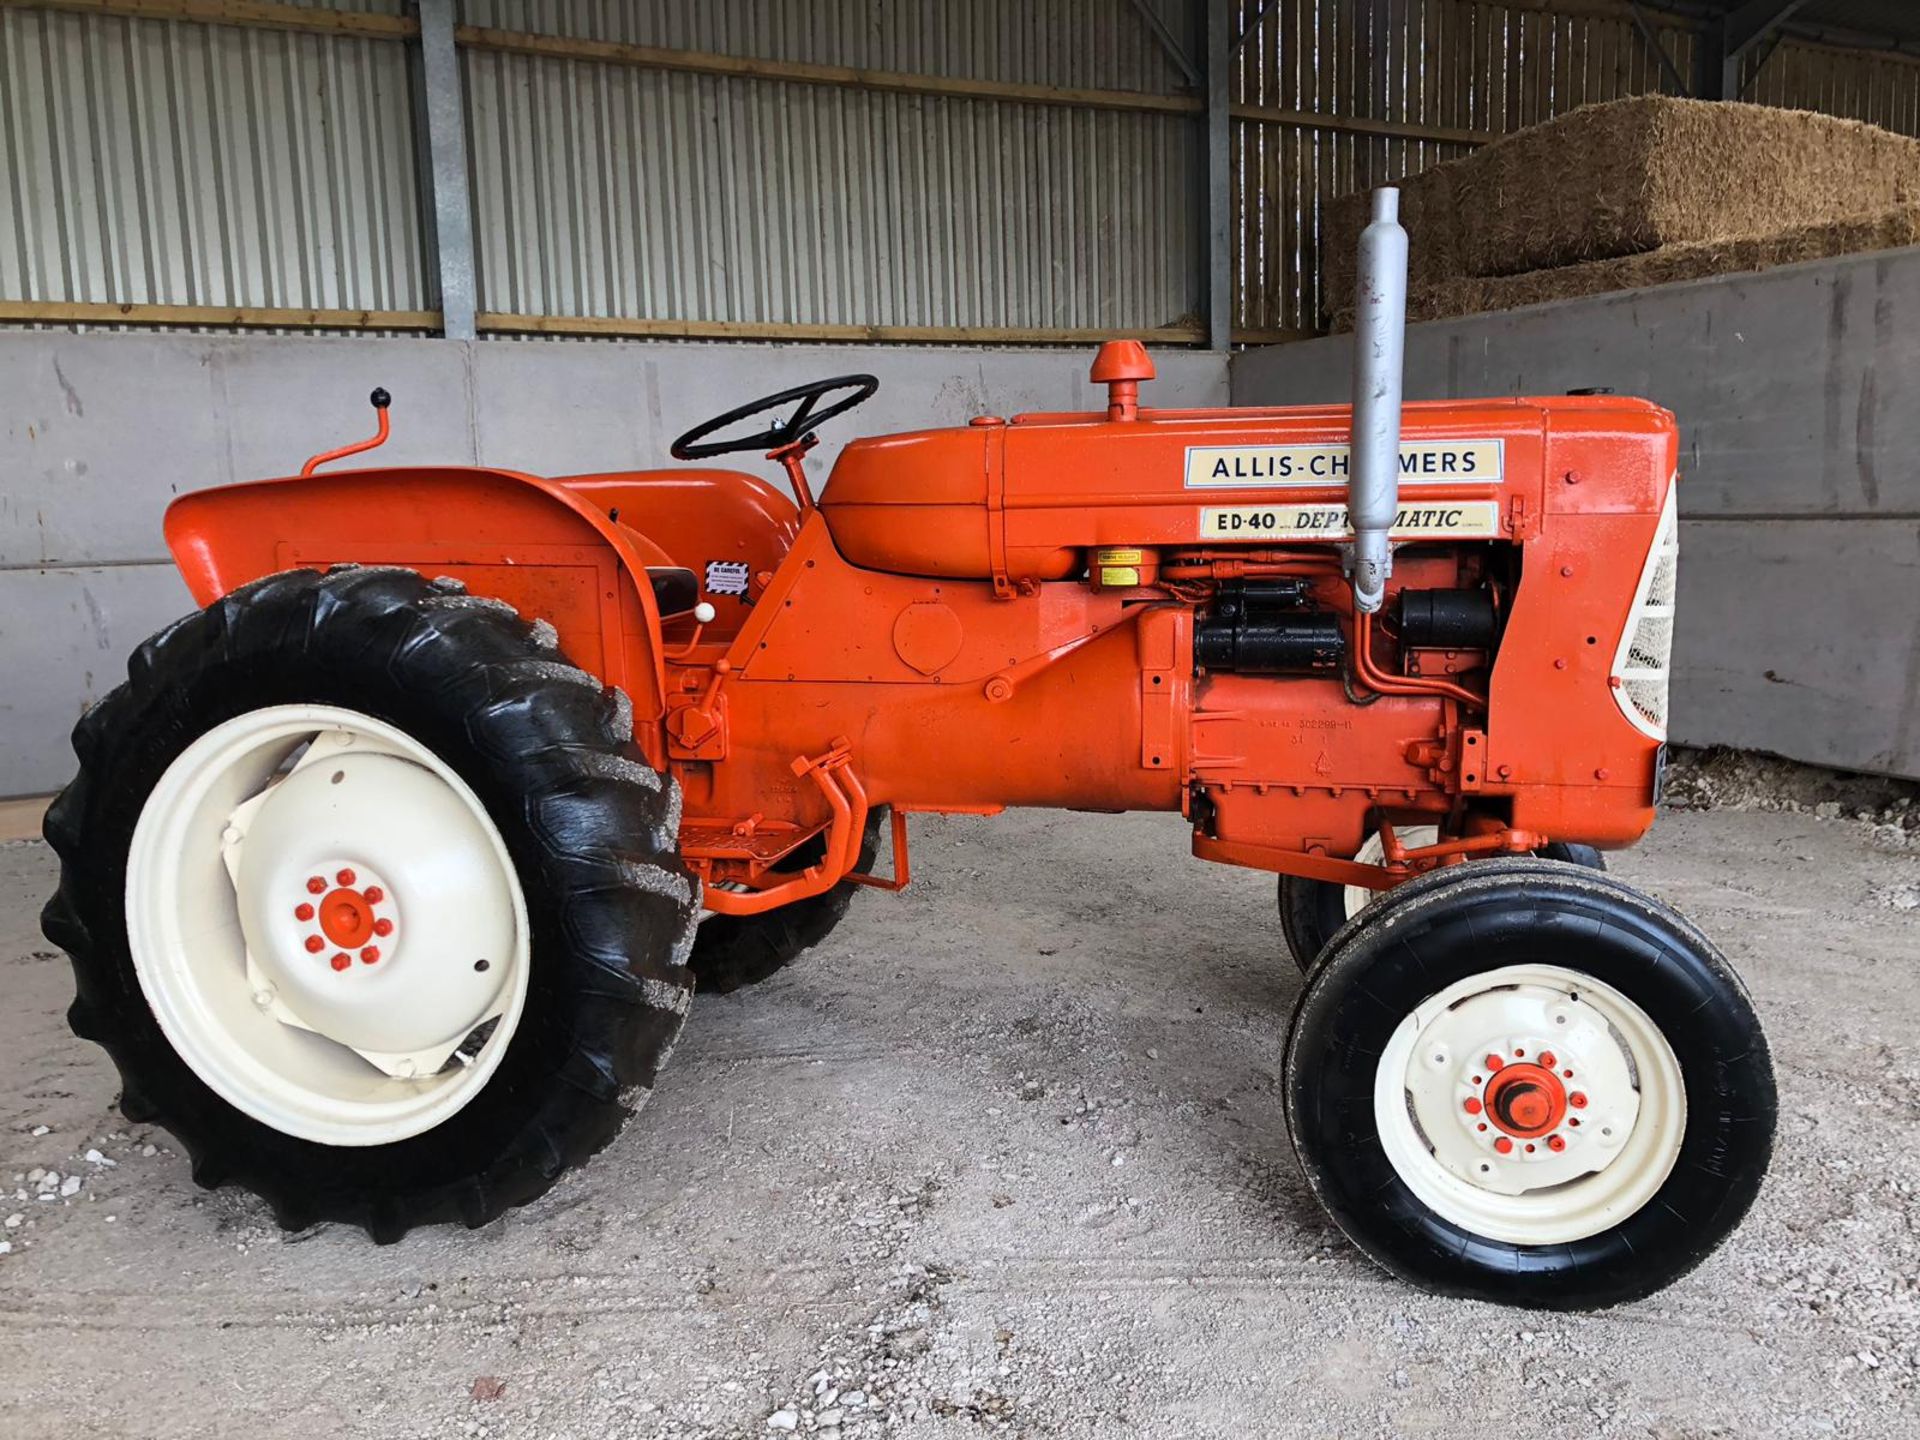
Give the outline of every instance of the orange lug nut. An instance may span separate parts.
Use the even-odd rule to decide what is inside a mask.
[[[384,917],[375,921],[373,927],[374,933],[383,937],[391,934],[394,927],[392,921]]]
[[[363,963],[374,964],[380,959],[380,949],[375,946],[367,946],[360,951],[360,957]]]
[[[302,903],[294,910],[295,918],[300,921],[311,921],[315,915],[314,907],[310,904]]]
[[[342,886],[351,886],[355,883],[356,873],[350,868],[342,868],[335,877],[338,884]]]
[[[1493,1143],[1494,1149],[1502,1155],[1510,1153],[1513,1148],[1513,1141],[1505,1136],[1499,1136]]]
[[[1588,1103],[1588,1098],[1584,1092],[1574,1091],[1568,1097],[1569,1103],[1576,1108],[1585,1108]]]
[[[1482,1103],[1478,1098],[1468,1097],[1464,1102],[1464,1108],[1467,1114],[1480,1114],[1483,1108]]]
[[[317,953],[324,948],[325,941],[318,935],[308,936],[305,942],[305,947],[309,953]]]
[[[306,883],[306,887],[309,893],[317,895],[325,892],[327,888],[327,883],[324,878],[316,876],[309,879]]]
[[[364,889],[363,894],[368,903],[379,904],[385,897],[383,889],[378,886],[369,886]]]
[[[337,972],[347,970],[352,962],[344,952],[336,952],[331,958],[331,967]]]

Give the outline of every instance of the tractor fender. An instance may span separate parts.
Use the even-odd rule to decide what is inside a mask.
[[[254,579],[285,570],[349,564],[405,566],[432,578],[454,577],[473,594],[510,603],[527,619],[551,623],[569,661],[626,692],[634,705],[637,742],[658,765],[666,759],[659,725],[665,693],[661,610],[647,569],[675,564],[659,546],[562,482],[513,471],[472,467],[385,467],[235,484],[185,494],[169,505],[164,524],[166,542],[194,598],[202,607]]]

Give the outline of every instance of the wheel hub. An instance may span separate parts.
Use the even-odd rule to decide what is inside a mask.
[[[1560,991],[1538,986],[1491,986],[1422,1016],[1405,1089],[1413,1117],[1433,1158],[1455,1177],[1478,1189],[1512,1197],[1565,1184],[1607,1169],[1632,1131],[1641,1104],[1632,1067],[1614,1039],[1605,1017],[1580,1000],[1577,988]]]
[[[1374,1112],[1382,1143],[1396,1171],[1427,1205],[1475,1233],[1525,1244],[1552,1244],[1590,1234],[1645,1202],[1663,1181],[1677,1153],[1685,1104],[1677,1058],[1644,1012],[1614,988],[1592,976],[1555,966],[1528,963],[1503,966],[1462,979],[1426,999],[1401,1022],[1378,1063]]]
[[[224,847],[239,906],[256,1004],[284,1022],[343,1044],[391,1075],[405,1077],[435,1074],[494,1009],[514,942],[514,919],[487,832],[456,792],[412,761],[323,732],[288,775],[236,808],[229,821]]]
[[[1566,1092],[1559,1076],[1541,1064],[1521,1063],[1500,1066],[1485,1088],[1484,1111],[1494,1125],[1511,1137],[1529,1139],[1547,1135],[1561,1123],[1567,1111]]]
[[[301,900],[291,908],[294,925],[300,929],[304,950],[318,956],[331,949],[328,964],[335,973],[350,970],[356,955],[361,964],[377,964],[383,956],[382,944],[390,944],[397,927],[394,899],[387,885],[377,876],[342,863],[322,867],[326,872],[307,877],[302,893],[319,897],[317,901]]]

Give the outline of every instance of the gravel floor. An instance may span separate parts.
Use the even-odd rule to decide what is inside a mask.
[[[827,946],[758,991],[699,1002],[660,1092],[610,1150],[539,1203],[482,1232],[430,1231],[383,1250],[337,1227],[284,1238],[246,1196],[196,1191],[167,1135],[120,1119],[110,1066],[64,1027],[70,972],[36,930],[54,863],[38,843],[0,847],[0,1244],[0,1432],[7,1435],[730,1436],[876,1436],[1289,1435],[1719,1436],[1920,1434],[1920,851],[1896,829],[1799,813],[1673,813],[1615,870],[1681,906],[1713,934],[1751,983],[1775,1048],[1783,1109],[1774,1176],[1747,1224],[1707,1266],[1654,1300],[1600,1315],[1558,1317],[1429,1299],[1385,1277],[1346,1245],[1307,1197],[1284,1136],[1277,1085],[1284,1024],[1300,982],[1281,952],[1268,879],[1191,860],[1176,818],[1039,815],[916,821],[915,886],[903,896],[866,895]]]

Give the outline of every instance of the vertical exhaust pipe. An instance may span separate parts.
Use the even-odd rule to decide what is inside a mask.
[[[1397,510],[1409,237],[1398,222],[1398,188],[1384,187],[1373,191],[1371,221],[1361,236],[1358,254],[1348,508],[1354,535],[1349,563],[1356,608],[1365,615],[1380,610],[1392,564],[1389,535]]]

